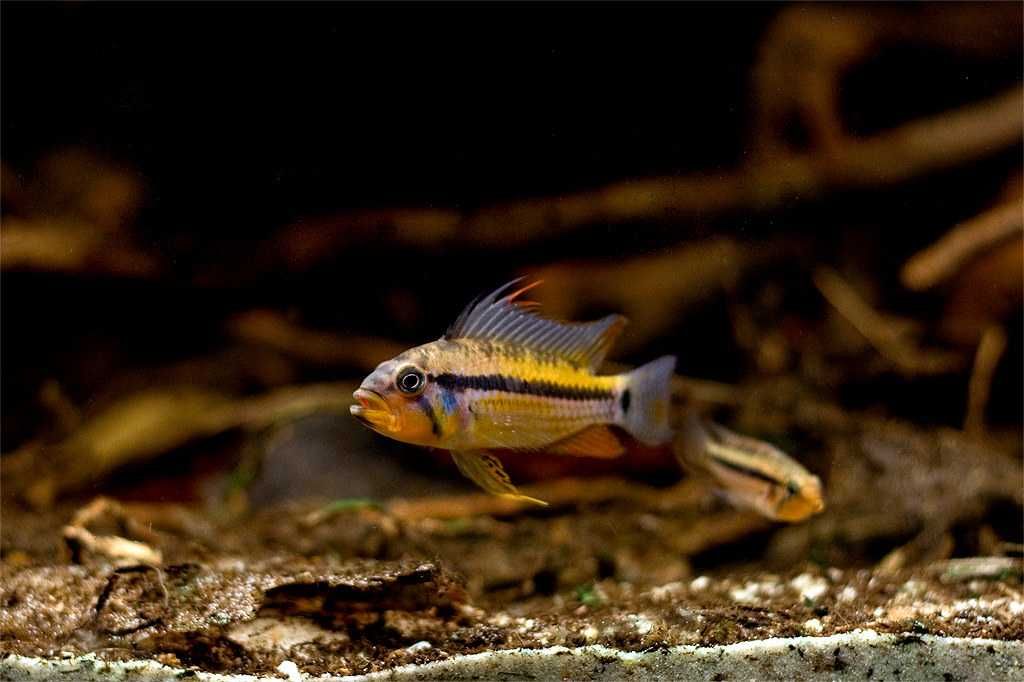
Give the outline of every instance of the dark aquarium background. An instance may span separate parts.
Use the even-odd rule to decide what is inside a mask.
[[[247,556],[435,557],[456,567],[476,602],[565,597],[579,606],[579,587],[607,581],[658,585],[707,572],[866,569],[916,570],[929,562],[974,556],[1020,557],[1022,539],[1022,122],[1022,11],[1020,3],[800,4],[147,3],[5,2],[0,7],[2,170],[0,249],[3,523],[0,559],[13,566],[109,560],[109,551],[61,528],[86,528],[162,548],[164,565],[196,560],[195,546]],[[470,299],[522,274],[545,281],[533,294],[548,316],[579,321],[618,311],[632,320],[611,358],[632,366],[669,352],[678,356],[678,405],[780,447],[824,481],[828,509],[799,525],[773,523],[729,507],[706,482],[681,468],[672,448],[639,447],[613,460],[513,452],[501,456],[515,482],[563,496],[546,512],[495,507],[458,474],[447,453],[400,445],[365,431],[347,414],[353,388],[380,360],[438,337]],[[689,500],[670,530],[646,522],[629,504],[664,497]],[[548,528],[568,520],[572,541]],[[112,506],[95,522],[94,497]],[[605,499],[635,488],[634,502]],[[416,526],[434,515],[449,525]]]

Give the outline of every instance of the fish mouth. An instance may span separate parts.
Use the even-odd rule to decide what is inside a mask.
[[[374,430],[392,432],[397,429],[397,420],[381,394],[369,389],[361,388],[352,393],[356,403],[350,407],[350,413],[361,422]]]
[[[801,521],[821,512],[826,508],[823,498],[813,490],[809,490],[782,502],[776,511],[775,517],[780,520],[792,522]]]

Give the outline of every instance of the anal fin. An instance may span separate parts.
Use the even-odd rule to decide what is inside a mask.
[[[547,506],[546,502],[522,494],[513,483],[499,460],[493,455],[478,451],[451,451],[453,458],[461,473],[478,485],[487,492],[495,495]]]
[[[620,440],[609,427],[602,425],[595,425],[543,449],[549,452],[557,454],[602,458],[614,458],[624,454],[625,449]]]

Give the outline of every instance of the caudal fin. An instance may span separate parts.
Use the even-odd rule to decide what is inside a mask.
[[[662,444],[672,439],[672,432],[668,422],[671,403],[671,381],[677,359],[673,356],[664,356],[638,368],[627,374],[625,384],[620,396],[620,425],[636,439],[648,445]]]

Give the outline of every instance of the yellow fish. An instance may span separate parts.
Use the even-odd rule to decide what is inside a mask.
[[[602,376],[594,374],[627,321],[616,314],[591,323],[561,323],[534,314],[535,304],[516,299],[539,282],[512,291],[517,279],[469,305],[440,340],[410,349],[378,366],[355,392],[351,414],[376,432],[403,442],[449,450],[461,472],[489,493],[544,504],[519,492],[490,449],[542,450],[557,454],[608,457],[620,456],[625,448],[610,426],[620,427],[641,442],[653,445],[669,442],[670,383],[676,359],[668,355],[628,373]]]
[[[711,475],[719,485],[722,496],[735,506],[749,509],[771,519],[792,522],[801,521],[824,510],[825,506],[820,479],[783,452],[769,443],[735,433],[719,425],[690,414],[680,431],[674,447],[676,456],[684,466],[691,465]]]

